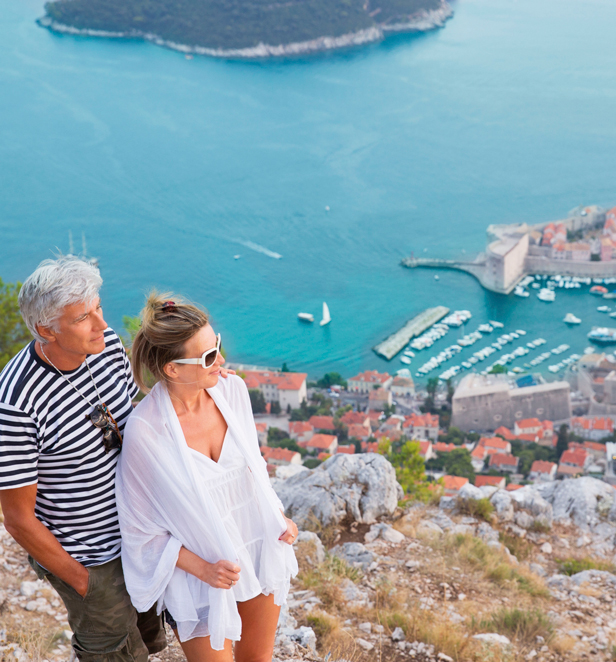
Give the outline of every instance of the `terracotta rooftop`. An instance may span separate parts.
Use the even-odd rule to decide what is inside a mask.
[[[468,478],[455,476],[445,475],[443,479],[444,486],[446,490],[457,491],[461,489],[465,484],[469,483]]]
[[[308,422],[312,425],[314,429],[318,429],[329,430],[333,431],[335,429],[333,416],[316,416],[316,415],[309,418]]]
[[[555,463],[547,461],[535,460],[532,464],[530,469],[531,473],[537,473],[550,474],[553,469],[557,466]]]
[[[316,434],[308,441],[304,443],[307,448],[311,448],[327,450],[336,439],[336,436],[332,435],[324,434]]]
[[[375,370],[368,370],[355,376],[348,379],[348,381],[356,381],[374,384],[382,384],[391,378],[388,373],[379,373]]]
[[[517,467],[519,460],[519,458],[507,453],[493,453],[490,458],[490,466],[510,466]]]
[[[505,478],[499,476],[477,475],[475,479],[475,487],[492,486],[499,487],[505,483]]]
[[[289,429],[291,433],[297,434],[301,434],[305,432],[313,431],[313,426],[307,421],[289,421]]]

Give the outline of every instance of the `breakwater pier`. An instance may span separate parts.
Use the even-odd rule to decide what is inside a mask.
[[[374,347],[373,350],[380,356],[388,360],[390,360],[404,348],[412,338],[420,335],[428,328],[439,321],[449,313],[449,309],[444,306],[437,306],[425,310],[410,320],[399,330]]]

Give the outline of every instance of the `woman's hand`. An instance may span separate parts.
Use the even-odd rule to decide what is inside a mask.
[[[213,564],[203,561],[204,566],[199,578],[214,588],[229,589],[239,581],[240,573],[240,567],[234,563],[225,560],[221,560]]]
[[[286,517],[283,512],[284,519],[287,525],[286,531],[278,539],[290,545],[292,545],[296,539],[298,534],[298,528],[294,522],[290,519]]]
[[[230,374],[235,376],[236,372],[236,371],[231,369],[223,368],[221,366],[220,373],[223,378],[227,378]]]

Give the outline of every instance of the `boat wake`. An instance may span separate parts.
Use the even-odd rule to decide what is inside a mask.
[[[254,243],[250,241],[243,241],[239,240],[238,243],[252,250],[263,254],[274,259],[281,259],[282,255],[271,250],[258,244]]]

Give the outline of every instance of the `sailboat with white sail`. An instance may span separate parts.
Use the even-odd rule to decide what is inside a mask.
[[[331,318],[328,306],[327,306],[326,302],[323,302],[322,320],[320,322],[320,326],[324,326],[330,323],[331,322]]]

